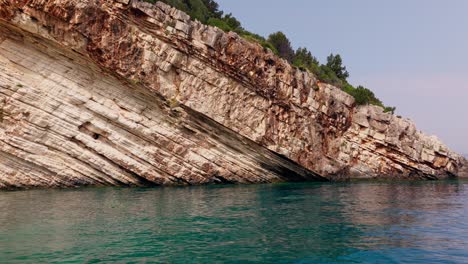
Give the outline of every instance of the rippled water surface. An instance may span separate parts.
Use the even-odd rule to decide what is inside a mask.
[[[42,190],[11,192],[0,192],[0,263],[37,263],[52,262],[61,263],[94,263],[98,262],[143,263],[159,262],[168,263],[256,262],[269,263],[397,263],[401,262],[420,263],[468,263],[468,182],[443,182],[383,183],[318,183],[239,186],[139,189],[94,188],[74,190]]]

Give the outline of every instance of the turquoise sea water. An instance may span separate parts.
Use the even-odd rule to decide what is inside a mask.
[[[71,190],[41,190],[10,192],[0,192],[0,263],[90,263],[107,262],[130,263],[388,263],[468,263],[468,182],[447,181],[442,182],[368,183],[314,183],[243,186],[222,186],[140,189],[94,188]]]

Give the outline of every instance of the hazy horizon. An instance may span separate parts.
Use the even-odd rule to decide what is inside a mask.
[[[225,0],[218,0],[221,9],[227,13],[231,12],[241,21],[244,28],[264,36],[280,30],[288,36],[295,48],[307,47],[322,63],[330,53],[340,53],[351,76],[349,80],[353,85],[364,85],[373,91],[387,105],[397,107],[397,114],[414,120],[419,130],[438,137],[452,149],[463,154],[468,154],[468,107],[464,104],[468,103],[468,53],[466,49],[468,45],[468,16],[464,15],[468,7],[468,1],[454,0],[447,2],[432,0],[425,0],[381,2],[366,0],[345,1],[339,0],[320,1],[314,0],[296,0],[292,1],[276,0],[237,1]]]

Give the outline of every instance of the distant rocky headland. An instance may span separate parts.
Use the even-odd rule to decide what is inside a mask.
[[[312,74],[292,66],[269,50],[236,34],[193,21],[187,14],[160,2],[155,4],[134,0],[98,0],[88,1],[66,0],[0,0],[0,189],[42,187],[183,185],[222,183],[263,183],[284,181],[369,179],[438,179],[467,176],[466,159],[449,149],[436,138],[421,133],[410,120],[387,113],[381,107],[369,105],[358,106],[353,97],[332,85],[321,82]]]

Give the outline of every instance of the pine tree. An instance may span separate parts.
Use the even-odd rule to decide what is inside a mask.
[[[291,43],[284,33],[283,33],[279,31],[279,32],[274,33],[269,36],[267,41],[273,45],[276,49],[278,52],[279,56],[285,59],[289,62],[292,62],[294,58],[294,51],[291,45]]]
[[[330,54],[327,58],[327,62],[326,66],[334,72],[337,77],[341,80],[346,81],[346,80],[349,76],[349,74],[344,65],[343,67],[342,59],[340,55],[339,54],[335,55],[334,54]]]

